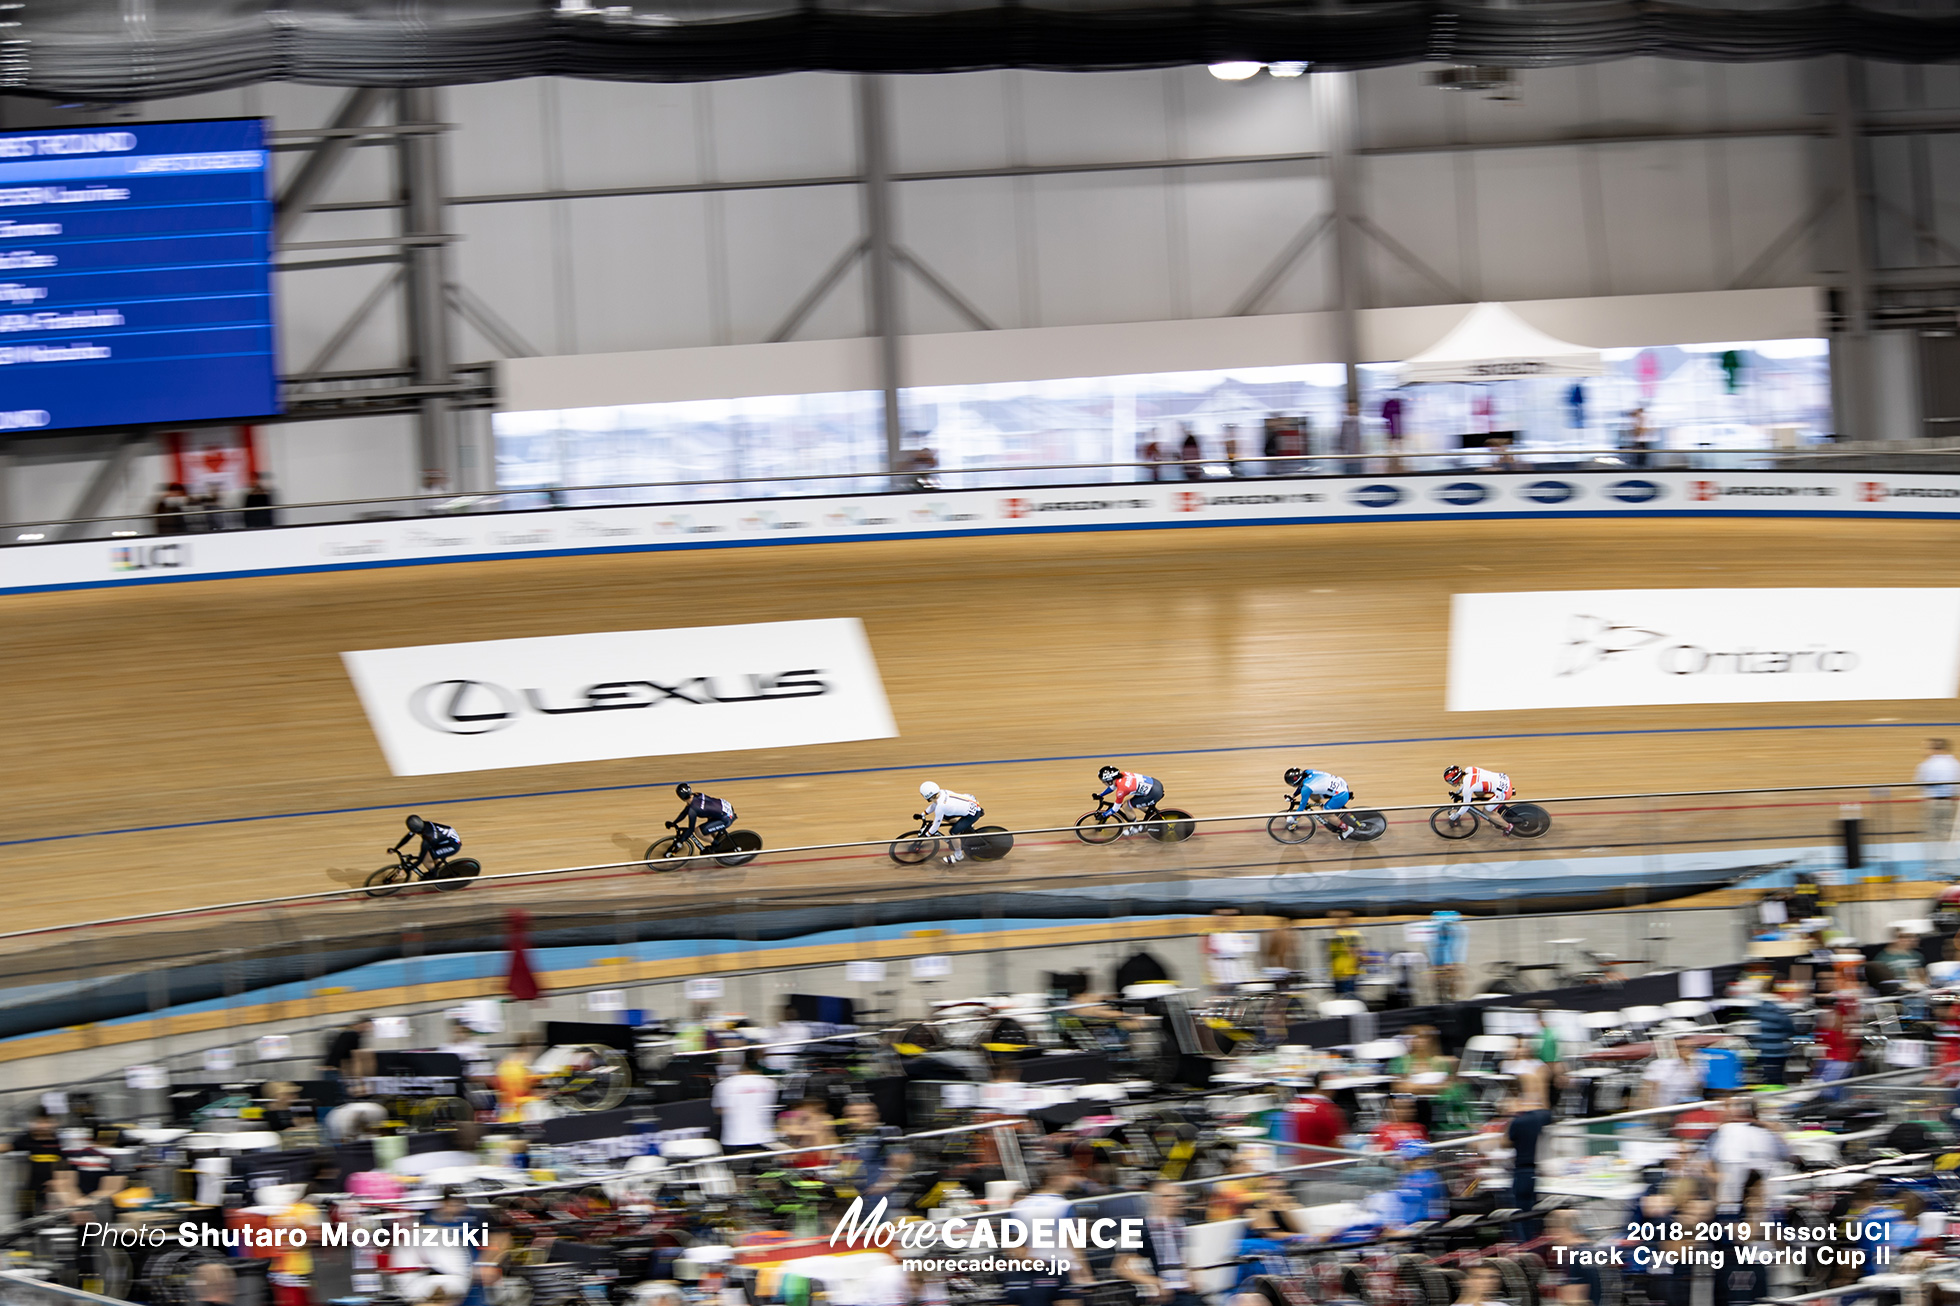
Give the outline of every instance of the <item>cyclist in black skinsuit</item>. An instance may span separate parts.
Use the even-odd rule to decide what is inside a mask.
[[[444,861],[454,856],[461,846],[460,838],[455,829],[412,813],[405,819],[408,831],[389,851],[395,854],[412,838],[419,837],[422,841],[416,864],[425,864],[432,869],[438,861]]]
[[[711,849],[718,844],[736,817],[735,809],[725,800],[696,793],[690,784],[684,782],[676,786],[676,796],[684,800],[684,806],[674,820],[667,823],[668,828],[676,830],[678,838],[683,839],[693,834],[698,824],[703,838],[703,847]],[[681,825],[683,819],[687,823],[684,830]]]

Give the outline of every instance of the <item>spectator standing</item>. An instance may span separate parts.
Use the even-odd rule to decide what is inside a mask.
[[[1179,453],[1182,470],[1183,479],[1187,481],[1197,481],[1203,479],[1202,452],[1200,443],[1195,433],[1187,425]]]
[[[1697,1100],[1701,1092],[1702,1076],[1696,1065],[1683,1057],[1673,1037],[1656,1037],[1656,1055],[1642,1075],[1642,1107],[1674,1106]]]
[[[185,533],[187,528],[185,515],[191,505],[187,487],[182,483],[170,483],[163,486],[152,508],[153,529],[157,535],[176,535]]]
[[[1342,473],[1346,475],[1361,475],[1365,469],[1358,457],[1362,451],[1363,429],[1359,400],[1349,400],[1338,431],[1336,452],[1343,456],[1341,464]]]
[[[1340,1139],[1347,1133],[1348,1123],[1344,1111],[1320,1088],[1325,1075],[1315,1075],[1309,1089],[1283,1109],[1284,1137],[1293,1143],[1332,1150],[1340,1150]]]
[[[1948,841],[1953,835],[1956,798],[1960,798],[1960,759],[1951,752],[1948,739],[1932,738],[1927,741],[1928,752],[1915,769],[1914,781],[1919,785],[1923,806],[1923,828],[1929,840]]]
[[[1513,1098],[1514,1109],[1504,1128],[1504,1136],[1513,1151],[1512,1204],[1521,1211],[1529,1211],[1537,1202],[1538,1153],[1543,1134],[1553,1118],[1541,1097]],[[1516,1236],[1522,1241],[1536,1235],[1536,1221],[1527,1219],[1519,1222]]]
[[[54,1117],[43,1108],[36,1112],[27,1130],[14,1139],[12,1150],[25,1156],[25,1172],[16,1190],[17,1214],[23,1221],[47,1210],[50,1186],[62,1165],[60,1138]]]
[[[368,1078],[373,1072],[373,1054],[364,1044],[374,1028],[371,1017],[362,1016],[336,1032],[327,1045],[321,1064],[323,1087],[322,1115],[348,1099],[348,1080]]]
[[[1718,1178],[1717,1204],[1740,1206],[1751,1173],[1771,1177],[1786,1172],[1788,1151],[1780,1135],[1758,1121],[1756,1100],[1746,1095],[1736,1095],[1727,1101],[1728,1119],[1714,1130],[1708,1141],[1708,1156],[1715,1166]]]
[[[1459,977],[1467,948],[1467,929],[1457,911],[1440,910],[1432,913],[1433,929],[1429,944],[1431,972],[1434,978],[1435,997],[1438,1004],[1456,1002]]]
[[[1636,407],[1629,415],[1628,443],[1632,453],[1628,463],[1635,468],[1648,468],[1652,462],[1653,434],[1648,423],[1645,407]]]
[[[276,525],[275,501],[266,473],[256,473],[242,499],[242,524],[247,529],[260,529]]]
[[[711,1104],[718,1120],[720,1140],[725,1151],[760,1150],[775,1144],[774,1120],[778,1097],[776,1082],[762,1074],[754,1057],[750,1055],[739,1070],[718,1082],[711,1095]]]
[[[1351,924],[1352,913],[1344,909],[1337,909],[1329,913],[1335,923],[1325,942],[1327,961],[1334,994],[1338,997],[1349,998],[1356,996],[1362,967],[1363,937]]]
[[[1755,1065],[1757,1082],[1764,1085],[1782,1085],[1785,1081],[1785,1069],[1795,1035],[1795,1019],[1789,1007],[1768,992],[1759,997],[1753,1009],[1757,1027],[1749,1039],[1756,1053]]]
[[[1175,1184],[1160,1182],[1153,1185],[1145,1201],[1144,1244],[1141,1255],[1118,1257],[1115,1268],[1116,1275],[1138,1286],[1142,1300],[1154,1306],[1202,1306],[1187,1269],[1187,1233],[1183,1216],[1183,1192]]]

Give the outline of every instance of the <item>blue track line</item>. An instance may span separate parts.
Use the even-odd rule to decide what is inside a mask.
[[[918,762],[868,767],[691,778],[696,785],[888,773],[892,772],[1096,760],[1121,752],[1140,757],[1168,757],[1242,752],[1508,740],[1721,733],[1784,732],[1812,730],[1876,730],[1960,728],[1960,720],[1882,723],[1830,723],[1756,726],[1635,728],[1315,741],[1295,743],[1156,750],[1106,750],[1096,753],[998,759],[972,759],[949,762]],[[0,848],[90,838],[291,819],[479,803],[666,788],[677,782],[670,780],[462,797],[407,800],[378,804],[200,820],[0,840]]]

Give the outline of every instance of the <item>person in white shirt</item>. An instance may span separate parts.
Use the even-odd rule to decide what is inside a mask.
[[[1928,753],[1915,770],[1914,780],[1919,786],[1924,805],[1924,825],[1929,838],[1943,840],[1951,838],[1953,832],[1956,797],[1960,797],[1960,759],[1951,752],[1947,738],[1928,739]]]
[[[1719,1177],[1717,1203],[1740,1204],[1745,1184],[1753,1171],[1769,1178],[1788,1172],[1788,1151],[1781,1136],[1758,1122],[1755,1100],[1739,1095],[1728,1101],[1728,1119],[1713,1131],[1707,1145],[1709,1159],[1714,1162]]]
[[[938,835],[943,821],[953,817],[949,832],[954,836],[962,836],[971,832],[984,810],[973,796],[943,789],[932,780],[921,783],[919,792],[927,801],[928,835]],[[967,855],[963,839],[956,838],[951,841],[953,851],[941,860],[949,864],[964,860]]]
[[[719,1081],[712,1092],[711,1103],[720,1124],[720,1140],[725,1150],[767,1148],[775,1144],[774,1119],[778,1098],[777,1083],[760,1072],[752,1055],[741,1070]]]
[[[1683,1058],[1674,1040],[1663,1036],[1656,1040],[1657,1055],[1642,1074],[1643,1107],[1673,1106],[1697,1100],[1701,1089],[1701,1072],[1695,1064]]]

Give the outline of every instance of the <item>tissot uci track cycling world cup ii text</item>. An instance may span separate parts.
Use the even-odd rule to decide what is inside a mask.
[[[71,130],[0,133],[0,433],[235,419],[275,415],[279,410],[270,279],[270,221],[264,123],[256,118],[197,122],[133,123]]]

